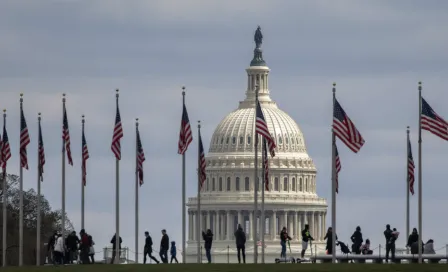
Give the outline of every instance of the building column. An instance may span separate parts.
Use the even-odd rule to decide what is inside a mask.
[[[296,212],[298,213],[298,240],[301,240],[301,232],[303,228],[303,224],[302,213],[301,211]]]
[[[253,220],[254,216],[254,212],[251,211],[249,214],[249,240],[252,241],[254,236],[253,229],[253,224],[254,224]]]
[[[321,221],[321,239],[323,242],[326,232],[324,224],[324,213],[322,212],[320,213]]]
[[[315,212],[315,226],[316,234],[316,238],[319,242],[321,240],[320,237],[320,226],[319,228],[320,224],[319,217],[319,212]]]
[[[192,227],[193,217],[193,212],[191,211],[188,212],[189,219],[188,230],[189,228],[188,235],[188,240],[192,240],[193,226]]]
[[[314,229],[314,213],[312,210],[309,214],[309,229],[311,233],[311,236],[315,237],[313,236],[315,236]]]
[[[294,211],[294,216],[293,227],[294,233],[293,232],[294,237],[294,240],[298,240],[299,236],[298,225],[298,212],[296,211]]]
[[[205,212],[206,214],[206,225],[205,225],[207,230],[211,228],[210,224],[211,222],[211,211],[207,211]]]
[[[273,235],[272,239],[273,241],[277,240],[278,231],[277,230],[277,211],[275,210],[273,211],[272,220],[272,237]]]
[[[222,213],[220,213],[221,226],[219,238],[221,240],[225,240],[225,215]]]
[[[213,216],[213,232],[214,236],[217,236],[219,227],[218,226],[219,222],[218,221],[218,211],[215,211],[215,212]]]
[[[242,224],[240,225],[244,228],[243,224],[244,225],[243,219],[242,212],[240,209],[238,212],[238,224]]]
[[[290,237],[294,237],[295,233],[294,226],[294,217],[290,217],[290,220],[289,220],[287,228],[288,228],[288,232]]]
[[[227,217],[226,220],[226,240],[230,240],[230,231],[231,227],[230,223],[231,219],[230,216],[231,218],[231,213],[228,209],[226,212]]]
[[[288,228],[288,213],[286,210],[284,213],[284,225],[281,227],[285,227]]]

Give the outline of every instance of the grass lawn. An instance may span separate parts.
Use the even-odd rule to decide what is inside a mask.
[[[426,264],[422,265],[414,264],[391,265],[383,264],[292,264],[271,264],[259,265],[248,264],[244,265],[230,264],[204,264],[200,265],[196,264],[148,265],[80,265],[64,266],[55,267],[51,266],[37,267],[33,266],[18,268],[20,267],[10,267],[5,269],[1,268],[2,272],[17,272],[21,271],[32,272],[60,271],[69,272],[135,272],[143,271],[146,272],[163,272],[167,271],[180,272],[242,272],[284,271],[287,272],[291,271],[308,272],[324,272],[328,271],[335,272],[349,272],[353,271],[372,272],[380,271],[383,272],[393,271],[414,272],[422,271],[429,272],[447,271],[448,267],[446,264]]]

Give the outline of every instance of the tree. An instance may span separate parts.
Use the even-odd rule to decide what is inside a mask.
[[[7,199],[8,203],[7,210],[7,265],[17,265],[19,257],[19,227],[20,201],[19,176],[8,174],[6,178],[7,186]],[[23,203],[24,223],[23,238],[24,242],[23,257],[23,261],[25,265],[34,265],[36,262],[37,218],[37,207],[38,197],[35,190],[31,189],[23,192]],[[54,233],[55,231],[61,229],[62,214],[61,210],[52,210],[50,204],[42,194],[40,197],[41,225],[41,263],[44,263],[47,250],[44,245]],[[66,213],[66,225],[65,227],[66,233],[71,232],[74,228]],[[0,212],[0,245],[2,244],[3,218],[3,212]],[[0,174],[0,199],[3,199],[3,175]]]

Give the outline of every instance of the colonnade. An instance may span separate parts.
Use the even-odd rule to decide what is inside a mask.
[[[304,228],[305,224],[309,225],[311,235],[317,241],[322,241],[326,233],[326,211],[318,210],[312,211],[266,210],[265,213],[266,220],[265,225],[265,241],[274,241],[279,240],[279,234],[283,226],[287,228],[289,236],[294,240],[301,240],[301,232]],[[222,210],[207,210],[201,211],[200,223],[199,230],[211,229],[214,234],[214,240],[221,240],[223,241],[234,240],[234,233],[238,224],[241,224],[246,233],[249,241],[255,239],[261,240],[260,231],[260,212],[256,220],[258,224],[257,229],[258,234],[254,237],[252,229],[254,222],[253,211],[247,210]],[[197,210],[189,210],[189,223],[188,240],[193,241],[197,239],[196,228],[197,230]]]

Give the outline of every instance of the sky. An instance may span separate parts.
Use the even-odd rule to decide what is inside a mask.
[[[146,155],[144,184],[140,189],[140,245],[145,230],[149,231],[158,247],[161,229],[165,228],[173,241],[181,242],[181,159],[177,152],[182,100],[181,87],[186,85],[188,114],[194,128],[197,120],[201,120],[205,151],[217,124],[243,100],[246,88],[246,72],[254,51],[253,34],[258,24],[262,27],[264,58],[271,69],[270,78],[271,98],[298,123],[304,135],[308,151],[318,170],[316,191],[330,203],[332,95],[332,83],[337,82],[337,98],[367,142],[357,155],[338,143],[342,167],[337,207],[338,237],[346,243],[357,225],[361,226],[365,238],[370,238],[374,245],[384,243],[382,233],[386,224],[390,224],[402,233],[396,246],[405,246],[406,165],[406,127],[410,126],[413,152],[416,164],[418,157],[418,82],[423,81],[423,96],[436,112],[448,119],[447,47],[448,2],[442,0],[352,1],[293,1],[283,0],[209,1],[203,0],[125,1],[107,0],[84,1],[68,0],[50,1],[3,0],[0,4],[0,108],[7,108],[7,127],[13,155],[8,164],[8,173],[19,173],[19,93],[24,92],[24,111],[31,137],[28,153],[30,168],[23,173],[25,189],[36,188],[37,113],[42,112],[42,127],[46,153],[45,178],[41,191],[55,209],[61,208],[61,160],[62,94],[66,92],[68,117],[74,166],[66,166],[66,210],[76,229],[80,229],[81,211],[81,114],[86,116],[86,136],[90,154],[86,192],[86,230],[94,236],[97,251],[108,244],[115,230],[115,160],[110,148],[115,116],[115,89],[120,88],[120,108],[124,134],[120,167],[120,201],[121,235],[125,245],[134,248],[134,204],[135,118],[139,118],[142,143]],[[423,218],[423,240],[434,239],[436,250],[448,243],[446,232],[447,217],[437,211],[446,206],[448,186],[445,172],[448,143],[424,130],[422,134]],[[196,188],[196,140],[187,153],[187,197],[194,196]],[[411,227],[417,227],[417,194],[411,197]],[[329,205],[327,223],[331,222]],[[197,140],[197,133],[193,128],[193,137]]]

